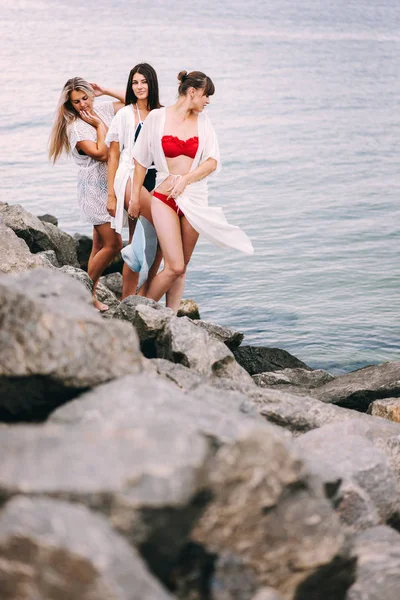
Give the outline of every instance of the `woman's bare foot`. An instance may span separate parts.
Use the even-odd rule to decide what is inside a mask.
[[[99,301],[96,296],[93,296],[93,303],[95,307],[98,311],[103,312],[107,311],[109,308],[109,306]]]

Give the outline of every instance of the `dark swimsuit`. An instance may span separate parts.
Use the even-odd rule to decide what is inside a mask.
[[[166,158],[175,158],[182,155],[187,156],[190,158],[194,159],[198,149],[199,142],[197,136],[184,140],[180,140],[177,136],[166,135],[162,137],[162,147]],[[168,198],[168,196],[155,191],[152,195],[160,200],[176,212],[179,218],[185,215],[179,208],[173,198]]]
[[[155,168],[153,163],[149,168],[146,173],[145,180],[144,178],[143,186],[151,193],[155,187],[156,179],[156,174],[157,172]],[[134,137],[134,142],[136,142],[143,125],[143,121],[141,119],[139,110],[136,104],[136,108],[138,115],[138,124],[135,130]]]

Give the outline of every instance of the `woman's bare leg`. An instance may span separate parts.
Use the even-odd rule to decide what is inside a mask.
[[[158,244],[155,258],[152,266],[149,270],[147,281],[142,285],[138,293],[138,295],[143,297],[147,297],[148,288],[151,282],[154,278],[158,272],[161,262],[162,258],[162,254],[160,246]]]
[[[172,287],[176,280],[185,273],[186,266],[189,261],[198,238],[198,234],[191,226],[184,216],[181,220],[173,210],[158,199],[153,198],[152,203],[152,209],[153,219],[164,258],[164,269],[156,275],[149,287],[148,296],[157,301],[168,291],[172,288],[172,297],[169,297],[169,306],[177,313],[183,289],[182,283],[176,284],[176,288]]]
[[[93,227],[92,246],[91,252],[88,261],[88,271],[91,267],[91,262],[93,258],[102,247],[102,244],[101,239],[95,227]]]
[[[167,292],[166,299],[166,306],[172,309],[176,313],[178,312],[184,289],[186,277],[186,268],[189,262],[198,239],[199,235],[197,231],[191,226],[185,216],[180,219],[181,228],[182,242],[184,257],[185,269],[185,273],[178,277]]]
[[[102,247],[91,260],[90,269],[88,267],[88,274],[93,282],[93,298],[95,307],[101,310],[107,310],[108,306],[98,301],[96,297],[96,289],[98,281],[105,268],[109,265],[112,260],[122,248],[122,240],[120,235],[118,234],[111,228],[110,223],[104,223],[104,224],[94,226],[97,232],[101,241]]]

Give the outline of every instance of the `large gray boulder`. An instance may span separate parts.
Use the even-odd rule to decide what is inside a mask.
[[[22,272],[40,267],[44,268],[49,266],[47,260],[41,256],[31,254],[26,242],[15,234],[13,230],[8,227],[2,222],[0,212],[0,234],[1,238],[0,251],[0,273],[5,274]]]
[[[9,205],[5,203],[0,203],[0,219],[9,227],[21,238],[26,242],[32,253],[48,250],[54,250],[58,261],[60,265],[70,264],[78,267],[76,245],[75,239],[52,224],[47,222],[43,222],[37,217],[28,212],[21,205]]]
[[[241,346],[234,350],[234,355],[238,363],[251,375],[262,373],[269,371],[276,371],[288,368],[299,368],[311,370],[307,365],[288,352],[284,350],[276,348],[249,346]]]
[[[207,551],[221,555],[227,553],[236,557],[239,567],[246,570],[247,579],[252,578],[256,590],[262,585],[273,587],[288,600],[309,600],[314,597],[329,600],[342,600],[353,579],[354,561],[349,560],[344,536],[337,517],[323,492],[321,484],[310,475],[290,441],[284,437],[279,429],[269,425],[265,432],[254,432],[232,444],[227,444],[221,447],[209,465],[212,497],[192,534],[192,539],[203,545]],[[246,600],[252,596],[238,596]]]
[[[400,361],[393,361],[360,369],[338,377],[313,391],[312,395],[324,402],[331,403],[348,408],[366,412],[371,402],[378,399],[400,396]]]
[[[312,471],[316,473],[324,484],[328,494],[334,495],[335,508],[342,522],[349,530],[356,531],[388,522],[398,514],[399,504],[397,489],[397,481],[388,458],[383,452],[374,446],[372,442],[360,435],[338,434],[339,425],[327,425],[300,436],[295,443],[303,453],[304,459]]]
[[[400,534],[387,526],[378,526],[362,532],[354,537],[353,555],[357,560],[357,575],[356,580],[347,593],[346,600],[398,600],[400,588]]]
[[[52,409],[86,389],[123,375],[141,370],[141,356],[137,337],[132,327],[119,321],[104,322],[92,305],[90,293],[79,283],[56,270],[37,269],[17,276],[0,276],[0,321],[2,325],[0,332],[0,420],[42,420]]]
[[[46,600],[111,600],[167,600],[172,598],[150,574],[137,553],[125,540],[114,531],[104,517],[89,510],[85,506],[44,498],[29,498],[20,496],[9,501],[0,514],[0,587],[2,600],[31,600],[35,598]]]

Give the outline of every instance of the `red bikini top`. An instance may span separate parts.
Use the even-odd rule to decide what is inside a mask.
[[[166,158],[174,158],[182,155],[187,156],[194,159],[198,149],[199,141],[197,136],[190,138],[186,140],[180,140],[178,137],[170,135],[164,135],[161,140],[164,153]]]

